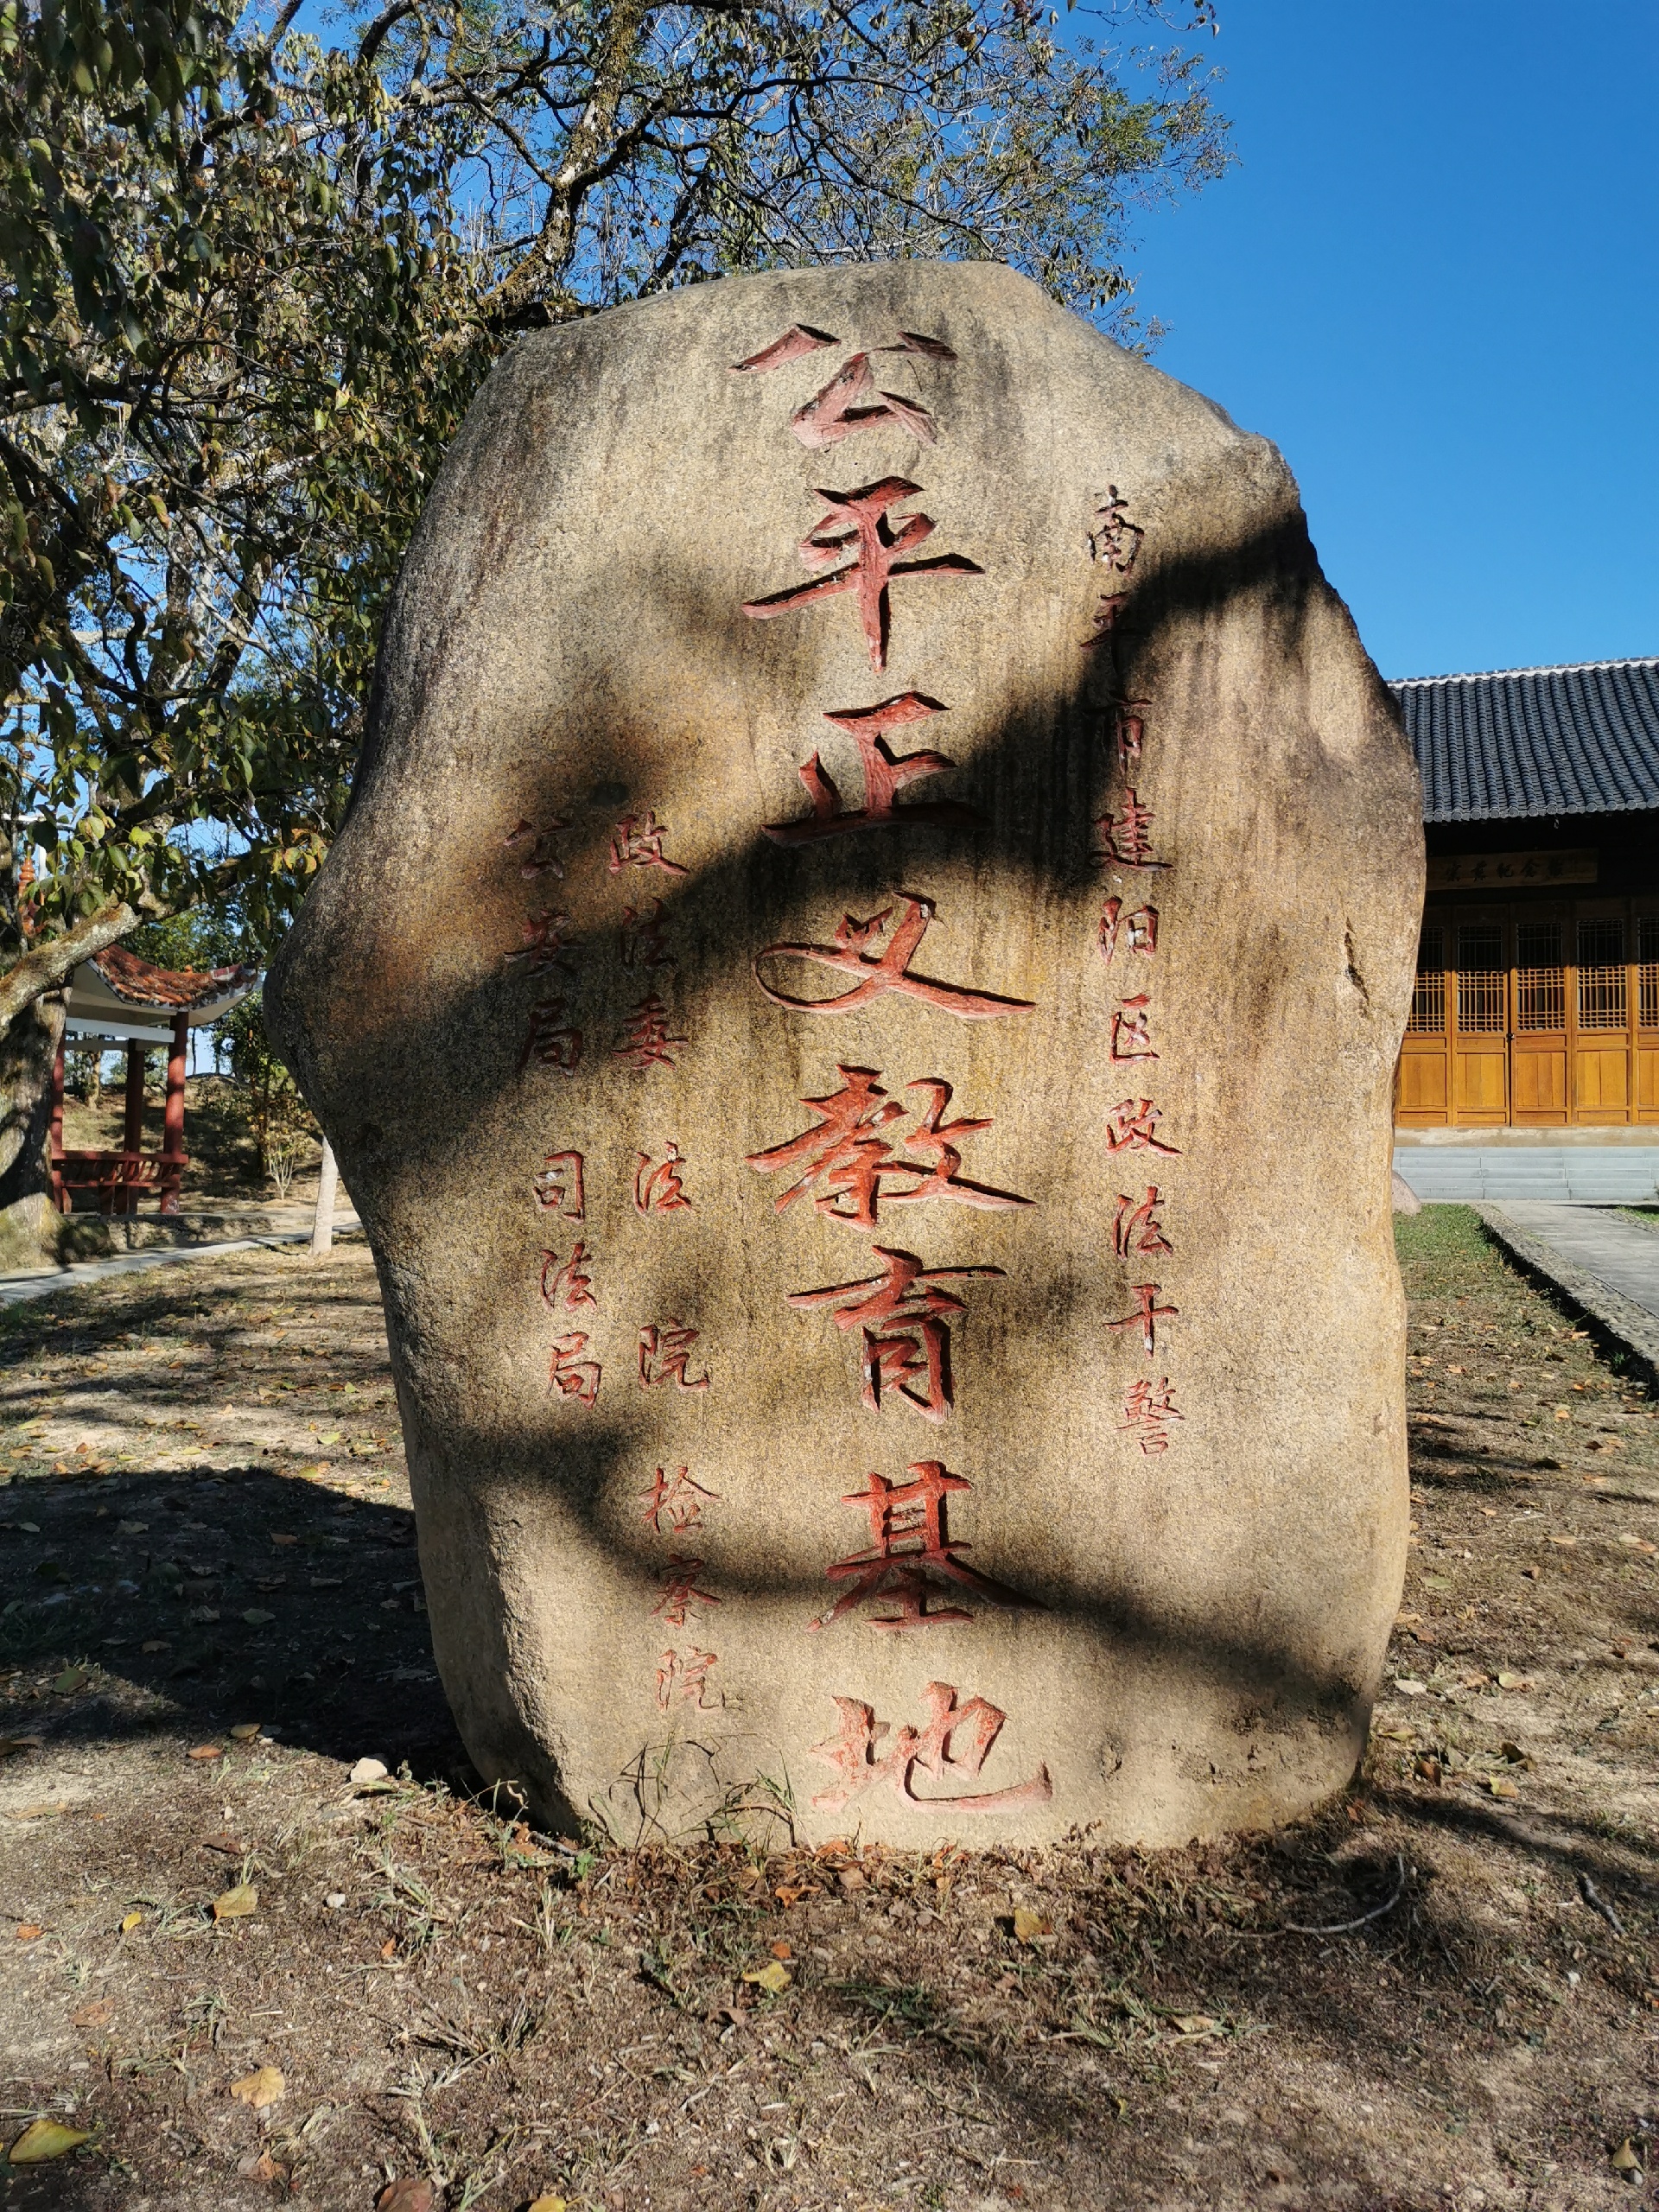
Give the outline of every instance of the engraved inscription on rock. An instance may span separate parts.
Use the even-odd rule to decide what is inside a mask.
[[[1313,557],[1291,477],[1275,451],[1001,269],[920,264],[722,281],[525,339],[490,377],[436,482],[391,615],[355,806],[267,988],[271,1027],[331,1135],[381,1270],[438,1666],[474,1760],[556,1820],[593,1815],[626,1840],[698,1833],[727,1818],[803,1836],[1041,1840],[1090,1821],[1107,1837],[1165,1842],[1288,1818],[1346,1780],[1358,1755],[1402,1572],[1406,1528],[1401,1306],[1389,1201],[1390,1080],[1409,993],[1423,859],[1414,772],[1384,691]]]

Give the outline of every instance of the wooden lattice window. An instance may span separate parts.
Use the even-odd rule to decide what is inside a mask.
[[[1622,921],[1616,918],[1581,918],[1578,925],[1578,1027],[1582,1030],[1623,1030],[1628,1027],[1627,974],[1624,963],[1624,932]]]
[[[1421,936],[1417,972],[1407,1027],[1408,1033],[1444,1033],[1446,1024],[1446,1001],[1444,931],[1440,926],[1432,925],[1424,926]]]
[[[1559,921],[1522,921],[1516,924],[1516,1025],[1517,1031],[1560,1031],[1565,1028],[1565,973],[1562,963],[1561,926]]]
[[[1503,957],[1503,928],[1499,924],[1471,924],[1459,927],[1457,1027],[1462,1033],[1502,1033],[1505,1028],[1505,971]]]
[[[1638,973],[1638,1017],[1641,1027],[1646,1029],[1659,1029],[1659,917],[1642,917],[1637,922]]]

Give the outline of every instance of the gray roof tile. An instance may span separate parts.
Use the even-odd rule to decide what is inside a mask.
[[[1659,808],[1659,657],[1618,661],[1401,680],[1390,683],[1422,774],[1426,822],[1567,816]]]

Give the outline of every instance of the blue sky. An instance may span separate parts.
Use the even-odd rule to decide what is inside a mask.
[[[1222,181],[1141,225],[1139,303],[1171,326],[1155,360],[1280,445],[1297,475],[1320,557],[1386,677],[1659,653],[1659,11],[1651,0],[1514,0],[1502,8],[1461,0],[1221,0],[1222,34],[1203,42],[1226,74],[1219,101],[1234,121],[1237,164]]]

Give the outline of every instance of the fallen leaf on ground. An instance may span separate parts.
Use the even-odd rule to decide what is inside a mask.
[[[384,1762],[375,1758],[365,1757],[358,1760],[352,1768],[348,1778],[353,1785],[359,1786],[387,1778],[388,1770]]]
[[[54,1693],[60,1695],[71,1695],[84,1687],[89,1678],[88,1670],[82,1667],[71,1667],[64,1670],[54,1678],[51,1686]]]
[[[1503,1777],[1493,1775],[1487,1777],[1488,1787],[1493,1797],[1510,1800],[1518,1799],[1520,1793],[1514,1783]]]
[[[16,1940],[23,1942],[31,1942],[38,1939],[43,1932],[41,1924],[24,1923],[17,1925],[16,1930]]]
[[[527,2212],[568,2212],[567,2201],[564,2197],[544,2195],[534,2199],[527,2209]]]
[[[1530,1678],[1513,1672],[1500,1671],[1496,1679],[1500,1688],[1508,1691],[1522,1691],[1531,1689],[1534,1686]]]
[[[124,1935],[130,1933],[142,1923],[143,1916],[141,1910],[133,1910],[125,1915],[120,1924],[120,1932]]]
[[[774,1996],[780,1995],[792,1984],[793,1977],[781,1962],[774,1961],[764,1967],[747,1971],[741,1976],[744,1982],[759,1986]]]
[[[1427,1686],[1426,1682],[1414,1678],[1396,1678],[1394,1686],[1397,1693],[1408,1696],[1420,1696],[1427,1694]]]
[[[223,1746],[216,1744],[197,1745],[190,1749],[188,1754],[188,1758],[194,1761],[207,1762],[219,1759],[223,1755]]]
[[[296,1535],[274,1531],[270,1533],[272,1545],[282,1547],[290,1547],[297,1544],[298,1539]]]
[[[116,2009],[113,1999],[105,1998],[94,2001],[72,2015],[72,2024],[83,2028],[105,2026],[112,2019]]]
[[[435,2195],[432,2183],[424,2178],[406,2177],[391,2182],[376,2199],[376,2212],[434,2212]]]
[[[229,1732],[233,1740],[245,1742],[257,1736],[261,1724],[257,1722],[237,1724],[232,1727]]]
[[[1625,2174],[1639,2177],[1643,2171],[1642,2160],[1637,2154],[1631,2139],[1626,2138],[1611,2155],[1611,2164],[1615,2171]]]
[[[1017,1940],[1028,1943],[1052,1934],[1052,1922],[1049,1917],[1025,1907],[1017,1907],[1013,1915],[1014,1932]]]
[[[246,1624],[256,1627],[268,1624],[277,1618],[270,1611],[253,1606],[244,1611],[241,1617]]]
[[[214,1898],[211,1906],[214,1921],[251,1916],[257,1907],[257,1890],[253,1885],[244,1883],[233,1886]]]
[[[90,2139],[91,2131],[79,2131],[54,2120],[41,2118],[32,2121],[11,2145],[8,2156],[13,2164],[42,2162],[60,2157]]]
[[[273,2159],[269,2151],[264,2151],[256,2158],[251,2156],[238,2164],[238,2171],[242,2177],[265,2181],[281,2180],[286,2177],[286,2171]]]
[[[168,1650],[171,1648],[169,1643],[163,1639],[145,1640],[141,1645],[141,1651],[146,1655],[156,1655]]]
[[[770,1955],[776,1960],[786,1961],[791,1959],[793,1955],[792,1948],[787,1941],[780,1939],[772,1942],[769,1947]]]
[[[35,1736],[12,1738],[0,1738],[0,1758],[17,1756],[28,1751],[41,1750],[43,1739]]]
[[[37,1802],[12,1812],[8,1816],[15,1821],[26,1821],[58,1816],[67,1813],[69,1808],[67,1801]]]
[[[285,2078],[280,2069],[266,2063],[231,2085],[229,2094],[257,2113],[281,2101],[286,2092]]]
[[[842,1870],[837,1876],[838,1884],[842,1890],[849,1891],[861,1889],[866,1885],[866,1877],[861,1870],[855,1867]]]
[[[1198,2038],[1221,2033],[1224,2024],[1214,2017],[1196,2014],[1170,2015],[1170,2024],[1185,2037]]]

